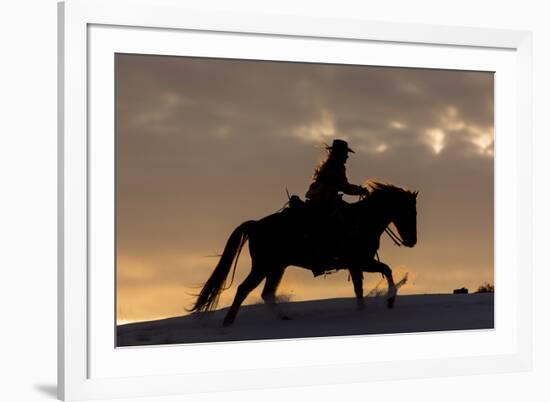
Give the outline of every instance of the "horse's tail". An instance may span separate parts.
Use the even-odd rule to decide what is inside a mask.
[[[194,312],[204,312],[214,310],[217,304],[220,295],[223,290],[226,280],[234,261],[236,266],[238,258],[243,247],[248,238],[250,227],[257,221],[246,221],[236,228],[230,236],[226,244],[222,255],[214,271],[204,285],[194,305],[189,311]]]

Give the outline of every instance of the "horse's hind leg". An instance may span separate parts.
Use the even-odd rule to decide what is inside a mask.
[[[392,271],[388,265],[379,261],[374,260],[362,271],[369,272],[378,272],[382,274],[386,278],[388,285],[387,302],[388,308],[393,308],[395,301],[397,293],[397,289],[392,275]]]
[[[276,291],[279,285],[285,269],[281,268],[276,270],[270,271],[266,278],[266,282],[263,290],[261,296],[264,301],[270,310],[279,318],[283,320],[288,320],[290,319],[281,309],[276,300]]]
[[[223,326],[229,326],[234,322],[240,306],[245,299],[251,291],[259,285],[264,278],[265,274],[259,271],[253,269],[250,273],[245,279],[238,287],[234,300],[223,322]]]
[[[357,302],[357,306],[359,310],[363,310],[365,306],[363,291],[363,273],[359,270],[353,269],[349,270],[352,280],[353,284]]]

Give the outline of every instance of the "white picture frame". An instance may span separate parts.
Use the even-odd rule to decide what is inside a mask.
[[[265,14],[253,15],[187,9],[177,0],[71,0],[59,4],[59,293],[59,358],[58,387],[59,397],[65,400],[166,395],[182,393],[335,383],[530,370],[532,358],[531,323],[531,229],[532,225],[531,188],[531,53],[532,41],[530,32],[488,29],[373,22],[357,20],[333,20]],[[495,330],[490,332],[459,332],[408,336],[350,337],[331,339],[253,342],[196,346],[192,348],[164,347],[115,351],[108,309],[114,310],[111,297],[100,303],[94,292],[110,293],[109,276],[97,275],[90,262],[109,256],[108,245],[113,239],[105,236],[113,214],[107,198],[96,197],[95,177],[109,178],[110,163],[99,165],[93,161],[104,157],[113,129],[109,109],[103,114],[89,111],[91,106],[112,96],[112,75],[97,72],[108,66],[110,53],[128,49],[157,54],[172,54],[179,43],[170,39],[178,35],[191,35],[194,42],[203,35],[232,36],[250,42],[238,42],[244,59],[254,46],[256,58],[263,43],[275,44],[277,40],[321,42],[332,45],[334,61],[340,61],[349,53],[338,50],[346,46],[369,44],[380,47],[400,46],[404,51],[384,61],[385,65],[438,66],[427,61],[431,51],[446,52],[459,68],[474,69],[480,63],[492,63],[490,53],[495,53],[495,69],[503,78],[496,91],[496,178],[507,176],[507,192],[512,195],[504,200],[496,190],[496,241],[502,245],[496,248],[495,263],[497,284]],[[250,357],[219,365],[216,370],[200,369],[186,370],[179,359],[170,359],[176,354],[196,359],[207,354]],[[339,358],[343,351],[366,346],[366,342],[383,351],[385,346],[413,345],[414,352],[401,358],[356,354],[351,358]],[[107,249],[103,257],[89,243],[98,237],[104,239]],[[137,371],[140,362],[156,367],[156,371]],[[502,223],[499,213],[512,215],[510,226]],[[262,363],[252,357],[267,353],[272,359]],[[302,57],[287,51],[279,57],[293,60]],[[297,357],[286,362],[275,360],[284,353]],[[415,48],[409,56],[418,59],[403,61],[410,46]],[[445,353],[445,345],[454,344],[453,354]],[[478,57],[461,57],[462,53],[477,52]],[[131,35],[141,35],[137,48]],[[277,57],[266,53],[265,59]],[[98,128],[105,134],[94,134]]]

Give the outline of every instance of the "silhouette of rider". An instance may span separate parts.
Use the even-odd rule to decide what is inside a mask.
[[[306,194],[306,198],[312,202],[331,203],[336,204],[340,199],[339,192],[350,195],[368,195],[368,190],[364,187],[349,183],[347,178],[345,165],[350,153],[356,153],[349,148],[347,142],[339,139],[334,139],[331,147],[327,145],[328,155],[327,159],[318,166],[315,171],[312,182]]]
[[[320,228],[323,235],[321,242],[331,244],[321,244],[323,250],[331,250],[331,258],[337,258],[343,249],[346,235],[345,224],[341,210],[343,203],[340,193],[351,195],[368,195],[368,189],[348,182],[345,165],[350,153],[356,153],[348,145],[346,141],[339,139],[334,139],[331,147],[327,145],[328,156],[316,169],[310,186],[307,192],[306,196],[313,208],[322,218],[320,224],[325,223],[324,228]],[[313,273],[319,275],[320,268]]]

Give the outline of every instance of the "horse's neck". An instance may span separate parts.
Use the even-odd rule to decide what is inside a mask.
[[[375,218],[371,224],[375,229],[376,235],[379,236],[381,235],[391,222],[389,218],[390,217],[385,217],[381,218]]]
[[[369,208],[365,224],[375,232],[375,235],[380,236],[391,222],[391,214],[389,210],[381,203],[376,203]]]

